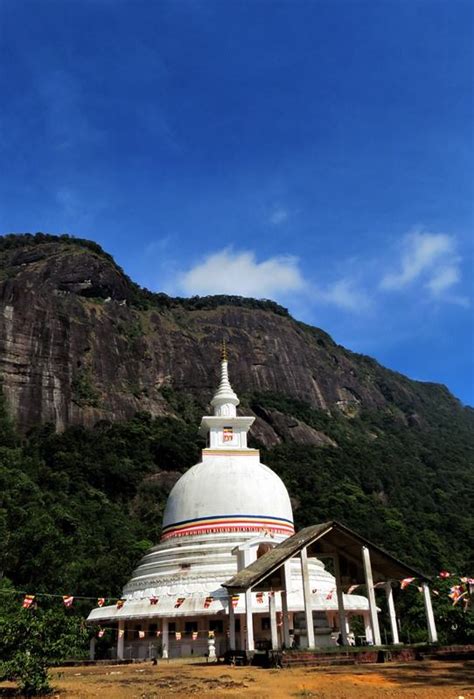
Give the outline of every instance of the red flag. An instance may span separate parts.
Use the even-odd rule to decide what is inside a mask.
[[[258,592],[257,591],[256,596],[257,603],[262,604],[263,604],[264,600],[264,592]]]
[[[457,604],[457,603],[466,593],[462,591],[462,586],[460,585],[455,585],[450,588],[450,591],[448,595],[453,601],[453,605]]]
[[[333,596],[334,589],[331,589],[326,596],[326,600],[332,600]]]
[[[124,605],[125,601],[126,600],[121,599],[117,600],[116,605],[117,609],[121,609]]]
[[[449,578],[452,575],[447,571],[444,570],[440,572],[439,575],[440,578],[445,579]]]
[[[155,596],[151,596],[153,597],[150,597],[150,604],[153,605],[157,605],[159,601],[159,598]]]
[[[26,609],[28,609],[32,607],[35,601],[35,595],[25,595],[25,596],[22,603],[22,607]]]
[[[402,580],[400,584],[401,589],[403,590],[411,583],[416,579],[414,577],[410,577]]]
[[[74,599],[74,597],[69,595],[63,595],[63,602],[66,608],[68,608],[72,606]]]
[[[209,608],[213,601],[213,597],[211,596],[207,596],[204,602],[204,608]]]
[[[98,607],[103,607],[105,603],[105,598],[101,597],[102,598],[98,598],[97,603]]]
[[[184,603],[185,599],[184,597],[180,597],[179,599],[178,597],[174,606],[176,608],[178,608]]]

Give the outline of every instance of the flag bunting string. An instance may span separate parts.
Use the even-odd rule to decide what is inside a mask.
[[[11,594],[23,597],[22,607],[26,609],[36,608],[40,598],[61,599],[65,608],[72,608],[74,601],[94,601],[97,607],[102,607],[107,603],[114,604],[119,610],[127,604],[128,600],[122,598],[75,595],[40,592],[30,593],[25,590],[11,589],[0,589],[0,594]],[[453,581],[448,594],[455,604],[461,600],[466,601],[466,596],[474,594],[474,578],[457,574],[442,570],[437,577],[441,580],[449,579]],[[399,581],[400,589],[404,590],[418,579],[414,577],[408,577]],[[160,598],[154,595],[138,601],[147,601],[153,606],[159,606]],[[181,607],[186,601],[186,597],[176,597],[174,605],[175,609]],[[363,587],[365,583],[351,584],[347,590],[347,594],[352,594],[358,587]],[[207,596],[204,601],[204,608],[208,609],[214,600],[213,596]],[[233,608],[237,606],[239,599],[239,595],[232,595],[230,599]],[[264,592],[256,592],[256,599],[259,604],[263,603]],[[326,599],[331,600],[336,589],[333,588],[326,593]],[[372,587],[376,588],[385,587],[386,582],[378,582]],[[439,590],[432,589],[433,594],[439,597]],[[422,587],[417,585],[418,590],[422,591]],[[454,584],[456,580],[460,580],[458,584]]]

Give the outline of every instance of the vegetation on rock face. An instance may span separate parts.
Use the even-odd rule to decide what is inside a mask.
[[[7,254],[17,250],[33,250],[47,244],[71,246],[79,250],[89,250],[111,265],[122,277],[127,282],[129,301],[130,305],[140,309],[161,309],[181,307],[188,310],[199,310],[216,308],[224,303],[227,305],[246,308],[258,308],[271,311],[279,315],[288,316],[288,310],[273,301],[265,299],[260,300],[233,295],[228,296],[216,295],[203,297],[195,296],[189,298],[171,297],[164,293],[157,293],[141,287],[130,279],[117,264],[112,257],[102,249],[100,245],[90,240],[79,238],[66,234],[58,236],[39,232],[35,234],[11,234],[0,237],[0,263],[8,272],[9,266],[7,258]],[[89,296],[92,294],[88,291],[84,295]]]
[[[98,423],[93,430],[72,426],[59,435],[49,425],[36,429],[20,441],[3,409],[0,413],[0,421],[4,427],[0,440],[0,569],[18,586],[34,591],[64,590],[89,595],[117,595],[142,553],[159,539],[162,515],[167,496],[178,475],[200,459],[197,426],[200,412],[191,395],[170,393],[174,408],[183,417],[154,419],[144,412],[124,423]],[[255,412],[272,405],[330,436],[339,446],[305,446],[288,440],[262,451],[262,459],[282,477],[295,503],[295,519],[298,527],[332,519],[340,520],[398,556],[430,574],[445,568],[470,575],[473,571],[474,487],[472,431],[470,420],[446,423],[437,430],[408,429],[391,416],[363,411],[359,417],[348,420],[342,415],[331,417],[304,404],[283,397],[258,395],[248,400]]]

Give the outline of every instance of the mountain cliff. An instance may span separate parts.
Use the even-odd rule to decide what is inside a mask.
[[[0,368],[3,378],[3,389],[14,418],[23,431],[43,422],[52,422],[60,430],[71,424],[93,425],[99,420],[123,420],[140,410],[156,415],[174,414],[172,394],[186,392],[205,406],[217,381],[219,346],[224,337],[228,340],[232,380],[240,395],[277,392],[305,403],[328,414],[341,413],[351,418],[365,409],[381,410],[406,425],[430,421],[424,410],[431,405],[440,416],[446,412],[455,415],[464,409],[444,386],[415,382],[384,368],[368,357],[355,354],[336,344],[324,331],[295,321],[277,304],[227,296],[176,300],[163,294],[152,294],[136,286],[97,244],[65,237],[39,236],[7,236],[0,240]],[[259,411],[257,433],[263,444],[278,443],[278,433],[294,434],[296,441],[312,440],[311,434],[271,411]]]
[[[159,538],[163,508],[169,490],[183,471],[198,459],[197,425],[218,382],[219,346],[227,338],[232,385],[241,399],[241,411],[256,416],[251,445],[261,448],[263,460],[283,478],[291,494],[297,527],[338,518],[400,557],[430,572],[449,566],[469,575],[474,564],[474,410],[463,406],[444,386],[413,381],[335,343],[324,331],[293,320],[285,309],[272,302],[224,296],[178,299],[139,288],[96,243],[84,240],[38,234],[0,237],[0,375],[3,398],[0,402],[0,568],[19,585],[38,585],[47,590],[63,585],[68,591],[117,594],[142,551]]]

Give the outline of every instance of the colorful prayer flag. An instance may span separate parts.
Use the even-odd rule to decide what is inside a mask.
[[[347,594],[350,594],[361,585],[359,584],[354,584],[349,587]]]
[[[258,592],[257,591],[256,596],[257,603],[262,604],[263,604],[264,600],[264,592]]]
[[[215,632],[213,630],[209,630],[208,633],[208,638],[214,638],[215,636]]]
[[[97,602],[97,606],[99,607],[103,607],[105,603],[105,598],[101,597],[103,598],[98,598]]]
[[[467,591],[463,591],[463,587],[460,585],[455,585],[450,588],[450,593],[449,591],[448,596],[452,599],[453,603],[453,606],[457,604],[461,598],[465,597],[467,593]]]
[[[326,596],[326,600],[332,600],[333,596],[334,589],[331,589]]]
[[[416,579],[413,577],[409,577],[402,580],[401,579],[400,586],[403,591],[410,583],[411,583]]]
[[[467,594],[467,591],[463,591],[453,602],[453,606],[457,604],[460,600],[465,600],[462,598],[466,598]]]
[[[124,605],[125,601],[126,600],[121,599],[117,600],[116,605],[117,609],[121,609]]]
[[[239,600],[240,596],[238,595],[232,595],[231,599],[232,607],[235,609],[237,607]]]
[[[161,634],[161,630],[157,630],[156,632],[156,636],[159,637]]]
[[[209,608],[213,601],[213,597],[211,596],[207,596],[204,602],[204,608]]]
[[[192,640],[197,640],[198,636],[198,631],[193,631],[192,634]]]
[[[146,638],[145,637],[145,631],[143,630],[139,630],[138,634],[140,639]]]
[[[176,641],[177,640],[181,640],[181,636],[182,636],[181,632],[176,631],[175,634]]]
[[[123,638],[125,633],[125,630],[123,629],[119,629],[118,632],[118,636],[119,638]]]
[[[35,595],[25,595],[25,596],[22,603],[22,607],[26,609],[28,609],[32,607],[34,603],[35,599]]]
[[[174,606],[176,608],[178,608],[184,603],[185,599],[184,597],[180,597],[179,599],[178,597]]]
[[[98,632],[98,637],[101,638],[103,637],[105,633],[105,629],[100,629]]]
[[[445,579],[449,578],[452,575],[447,571],[444,570],[440,572],[439,575],[440,578]]]
[[[63,595],[63,602],[66,608],[68,608],[72,606],[74,599],[74,597],[69,595]]]
[[[159,598],[155,596],[151,596],[153,597],[150,597],[150,604],[153,605],[157,605],[159,601]]]

